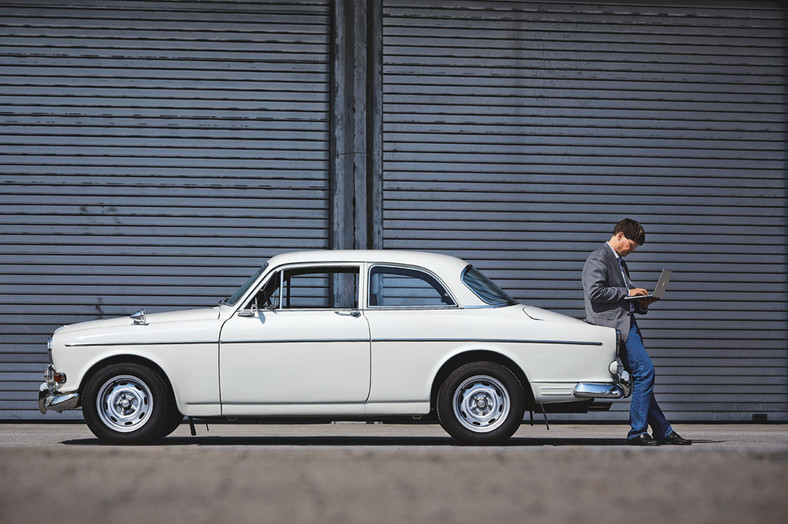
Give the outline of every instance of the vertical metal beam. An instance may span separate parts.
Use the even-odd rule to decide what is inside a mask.
[[[353,119],[352,148],[354,193],[353,212],[354,248],[359,249],[367,248],[367,223],[366,219],[367,203],[367,143],[366,139],[367,103],[367,0],[353,0],[353,31],[352,54],[353,58],[352,113]]]
[[[348,173],[352,173],[352,163],[348,164],[348,135],[352,135],[352,127],[348,117],[352,114],[352,108],[348,108],[352,96],[348,96],[348,73],[352,68],[347,64],[348,58],[346,51],[348,47],[348,40],[352,40],[352,23],[348,28],[347,12],[348,2],[344,0],[334,0],[332,7],[331,63],[330,112],[329,202],[329,249],[348,249],[354,247],[351,225],[353,221],[353,186],[348,184]]]
[[[380,74],[382,13],[380,0],[334,0],[332,7],[332,43],[330,150],[330,235],[329,244],[331,249],[362,249],[381,247],[382,227],[381,211],[382,139],[381,115],[382,107]]]
[[[382,0],[369,0],[368,5],[367,30],[367,190],[367,244],[370,249],[383,249],[383,130],[382,126],[383,104],[383,74],[382,70],[383,46]]]

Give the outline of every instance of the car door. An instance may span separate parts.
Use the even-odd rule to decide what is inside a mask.
[[[421,268],[377,264],[368,270],[367,308],[365,314],[370,324],[372,344],[372,383],[368,408],[378,410],[398,403],[402,406],[411,405],[418,409],[429,410],[429,395],[433,377],[445,355],[457,345],[456,339],[463,336],[473,318],[468,312],[459,307],[446,286],[434,275]]]
[[[370,339],[368,323],[358,307],[360,295],[360,267],[351,265],[324,265],[317,266],[299,266],[282,268],[271,275],[258,293],[223,326],[220,342],[220,369],[222,413],[226,415],[311,415],[345,413],[361,413],[370,389]]]

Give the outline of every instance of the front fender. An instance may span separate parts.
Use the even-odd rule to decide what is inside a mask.
[[[136,345],[104,347],[69,347],[57,352],[57,358],[53,355],[55,368],[67,374],[68,381],[60,387],[60,393],[81,392],[87,380],[97,370],[109,364],[123,361],[146,363],[159,368],[171,385],[180,412],[186,415],[197,416],[220,415],[218,363],[218,342],[199,343],[155,344],[140,346]]]

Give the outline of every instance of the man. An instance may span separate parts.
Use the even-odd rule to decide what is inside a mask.
[[[649,306],[655,299],[647,298],[627,301],[624,297],[649,295],[645,289],[635,287],[623,258],[645,243],[645,230],[636,220],[624,219],[615,226],[611,239],[590,255],[584,264],[582,278],[587,322],[598,325],[612,327],[620,330],[622,343],[621,358],[633,381],[628,444],[640,446],[651,446],[663,444],[678,445],[690,445],[692,440],[684,439],[674,431],[657,404],[653,391],[655,375],[654,367],[643,345],[641,334],[635,319],[635,313],[646,314]],[[649,424],[653,432],[653,438],[648,433]]]

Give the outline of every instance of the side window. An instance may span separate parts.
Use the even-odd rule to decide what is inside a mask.
[[[455,304],[448,292],[436,279],[427,273],[415,269],[380,266],[376,266],[370,270],[369,293],[369,307],[431,307],[454,306]]]
[[[358,307],[359,278],[359,269],[354,267],[311,267],[309,268],[297,268],[281,271],[272,276],[257,296],[258,308],[289,309],[350,309]]]

